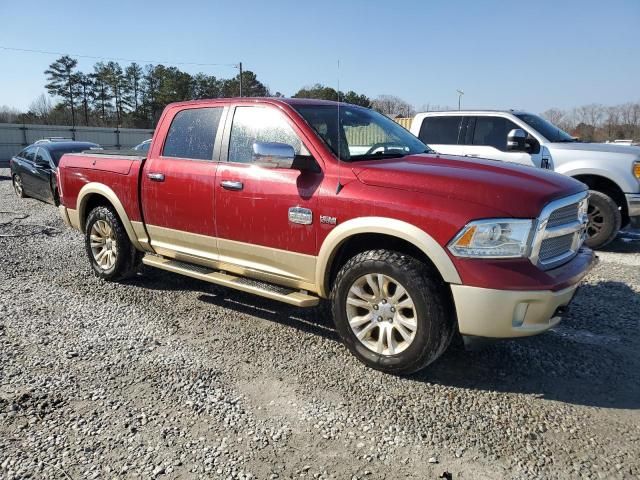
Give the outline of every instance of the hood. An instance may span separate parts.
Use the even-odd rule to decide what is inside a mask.
[[[548,144],[549,148],[556,150],[562,150],[587,151],[614,154],[629,155],[637,157],[640,157],[640,146],[621,145],[602,143],[591,143],[569,142],[567,143],[552,143]]]
[[[358,162],[353,168],[353,172],[362,183],[368,185],[414,191],[447,199],[454,199],[482,205],[496,211],[496,216],[506,215],[518,218],[533,218],[538,216],[544,205],[553,200],[586,190],[586,185],[571,178],[550,171],[496,161],[473,159],[462,157],[426,154],[403,157],[399,159]]]

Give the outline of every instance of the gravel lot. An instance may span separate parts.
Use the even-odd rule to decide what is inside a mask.
[[[302,310],[148,268],[125,284],[107,284],[91,275],[80,233],[65,228],[55,207],[30,199],[21,201],[13,196],[8,169],[0,169],[0,210],[30,215],[0,214],[0,234],[35,233],[29,236],[0,238],[0,479],[29,478],[239,478],[434,479],[449,471],[454,478],[640,478],[640,231],[627,231],[607,250],[579,293],[570,313],[558,329],[536,338],[500,343],[474,354],[453,348],[423,373],[401,379],[365,368],[346,351],[321,309]],[[45,230],[30,224],[44,224],[53,228]]]

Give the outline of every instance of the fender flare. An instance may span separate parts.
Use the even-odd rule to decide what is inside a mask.
[[[112,189],[105,185],[97,182],[91,182],[82,186],[77,198],[77,205],[79,225],[80,231],[84,232],[84,226],[82,219],[86,218],[85,211],[88,201],[92,194],[97,194],[107,199],[115,209],[117,214],[120,219],[131,242],[136,249],[143,250],[139,242],[132,224],[121,202],[116,194]]]
[[[397,219],[382,217],[360,217],[345,222],[334,228],[324,240],[320,249],[317,260],[315,282],[319,289],[319,294],[323,297],[328,297],[326,277],[330,267],[340,246],[352,236],[365,233],[379,233],[399,238],[410,243],[422,251],[433,263],[446,283],[461,284],[461,279],[452,261],[444,249],[433,237],[414,225]]]

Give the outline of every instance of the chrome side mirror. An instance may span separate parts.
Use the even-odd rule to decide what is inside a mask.
[[[281,168],[288,169],[292,168],[295,157],[295,151],[293,147],[287,144],[274,142],[253,142],[253,163],[266,168]]]
[[[527,151],[526,141],[527,137],[527,133],[522,129],[518,128],[519,129],[513,129],[508,133],[507,140],[507,151]]]

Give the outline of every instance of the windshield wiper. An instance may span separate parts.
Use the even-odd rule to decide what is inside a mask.
[[[375,159],[394,158],[398,158],[403,157],[407,155],[407,153],[399,153],[401,152],[393,153],[385,153],[380,152],[366,155],[355,155],[351,156],[351,160],[362,160]]]

